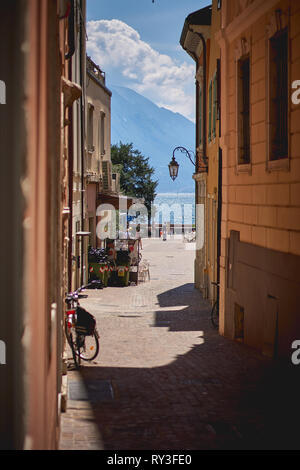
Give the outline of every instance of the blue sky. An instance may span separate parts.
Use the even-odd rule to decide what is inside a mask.
[[[211,2],[204,0],[155,0],[155,4],[150,0],[87,0],[87,30],[88,34],[87,51],[92,58],[106,73],[108,87],[112,85],[126,86],[135,90],[153,101],[157,104],[184,115],[190,119],[194,120],[194,85],[195,63],[179,44],[180,37],[186,16],[192,12],[202,8]]]

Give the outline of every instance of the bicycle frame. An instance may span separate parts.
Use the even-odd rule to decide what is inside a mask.
[[[80,350],[85,344],[85,337],[77,333],[76,330],[77,315],[76,312],[79,305],[79,298],[84,297],[88,297],[79,293],[86,288],[91,287],[96,284],[101,285],[101,282],[93,281],[85,286],[82,286],[74,292],[67,294],[65,300],[68,307],[65,313],[65,331],[68,342],[72,350],[72,353],[76,369],[80,364],[80,359],[81,357],[86,360],[90,360],[83,357]],[[96,340],[97,343],[99,337],[98,332],[95,332]],[[74,337],[73,339],[72,329],[74,329]],[[97,349],[100,346],[97,344]]]
[[[220,284],[216,282],[211,282],[212,285],[216,286],[217,290],[217,294],[216,299],[212,307],[210,314],[212,324],[214,328],[218,328],[219,326],[219,292]]]
[[[68,329],[70,329],[76,325],[76,311],[75,309],[71,309],[66,311],[66,316],[68,317],[67,319],[67,323]]]

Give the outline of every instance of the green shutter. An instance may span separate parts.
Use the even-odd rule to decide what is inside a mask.
[[[199,123],[199,145],[203,144],[202,143],[202,90],[200,87],[199,96],[199,120],[198,125]]]
[[[210,82],[209,89],[209,125],[208,140],[210,143],[211,139],[211,132],[212,128],[211,124],[212,124],[211,120],[212,116],[212,82]]]
[[[213,119],[212,130],[213,138],[217,137],[216,136],[216,121],[217,103],[217,84],[216,75],[215,73],[213,80]]]

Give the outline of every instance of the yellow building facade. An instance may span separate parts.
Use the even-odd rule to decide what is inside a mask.
[[[220,170],[221,158],[219,146],[220,106],[220,48],[214,37],[220,26],[220,12],[216,2],[211,6],[206,7],[191,14],[186,18],[180,41],[181,45],[194,60],[196,65],[196,156],[196,170],[193,176],[195,181],[197,213],[196,219],[198,238],[195,262],[195,285],[202,293],[204,297],[214,301],[218,294],[215,283],[219,283],[220,222],[221,200],[219,191],[221,174]]]
[[[215,0],[211,6],[190,14],[186,19],[181,38],[181,44],[196,61],[197,140],[196,144],[198,163],[196,174],[196,202],[204,207],[205,233],[203,248],[197,250],[195,270],[195,283],[210,300],[217,296],[210,283],[216,281],[220,284],[220,333],[257,349],[263,354],[272,357],[288,357],[291,353],[292,343],[300,337],[300,298],[298,294],[300,278],[300,107],[298,90],[300,81],[300,2],[284,0],[231,0],[225,1]]]
[[[221,332],[229,337],[241,340],[270,356],[289,356],[292,342],[300,336],[299,270],[300,266],[300,158],[299,150],[300,128],[300,107],[292,102],[293,84],[300,76],[300,3],[292,1],[230,1],[224,2],[221,11],[221,27],[216,37],[221,49],[221,137],[220,144],[223,154],[223,189],[221,271]]]

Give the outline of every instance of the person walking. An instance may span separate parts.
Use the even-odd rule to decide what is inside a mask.
[[[136,238],[138,241],[139,246],[142,250],[142,245],[141,232],[141,228],[139,223],[136,227]]]
[[[163,241],[167,241],[167,226],[165,222],[163,225]]]

